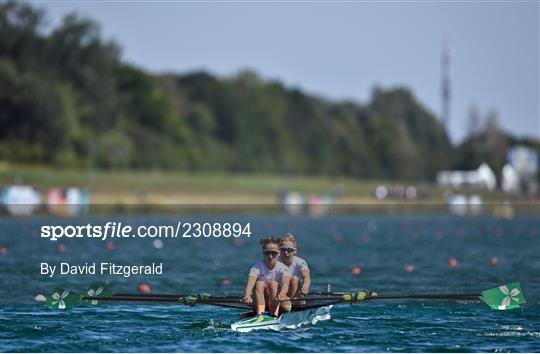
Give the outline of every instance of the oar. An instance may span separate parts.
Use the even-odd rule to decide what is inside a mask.
[[[360,301],[390,299],[422,299],[445,300],[481,300],[482,293],[445,294],[397,294],[379,295],[375,292],[360,291],[356,293],[341,293],[334,295],[329,294],[325,296],[321,296],[317,294],[310,294],[304,297],[293,298],[286,301],[329,301],[338,300],[341,302],[348,302],[352,303]]]
[[[449,294],[413,294],[401,295],[399,294],[395,296],[433,296],[464,297],[480,297],[482,293],[476,292],[474,293],[461,293],[457,294],[453,293]],[[334,297],[339,296],[350,295],[350,292],[312,292],[307,295],[309,296],[313,295],[322,296]],[[366,292],[366,296],[378,296],[376,292],[370,291]]]
[[[209,294],[190,295],[172,294],[168,295],[160,294],[115,294],[111,291],[96,285],[91,285],[85,294],[79,294],[68,289],[64,289],[58,288],[54,290],[52,295],[46,301],[45,306],[52,308],[63,309],[67,309],[72,308],[80,304],[86,304],[97,305],[105,301],[138,302],[155,302],[183,304],[193,306],[197,303],[226,307],[230,307],[244,309],[251,309],[250,305],[240,304],[240,297],[236,296],[230,296],[214,297]]]
[[[291,299],[292,300],[330,300],[341,299],[345,302],[351,302],[371,300],[410,299],[442,300],[479,300],[483,293],[444,294],[397,294],[379,295],[374,292],[360,291],[356,293],[345,293],[341,295],[327,296],[319,296],[309,297],[309,296],[301,298],[302,297]]]
[[[166,299],[175,299],[191,297],[196,297],[200,299],[206,299],[206,298],[218,301],[223,300],[239,300],[242,298],[239,296],[213,296],[209,294],[204,293],[196,295],[170,294],[143,294],[115,293],[112,295],[116,298],[120,297],[131,298],[145,298],[150,299],[154,298],[159,299],[159,298]],[[89,295],[84,297],[90,297]]]
[[[321,301],[328,300],[329,302],[334,301],[337,303],[352,303],[360,301],[385,300],[390,299],[415,299],[438,300],[447,300],[482,301],[486,303],[490,308],[500,310],[507,310],[517,308],[522,304],[526,302],[519,283],[515,282],[490,289],[477,293],[430,294],[396,294],[380,295],[376,293],[363,291],[355,293],[350,293],[324,297],[312,297]],[[293,299],[308,301],[308,297]]]
[[[518,308],[520,304],[526,303],[519,283],[516,282],[494,288],[478,293],[434,294],[399,294],[379,295],[374,292],[361,291],[356,293],[330,293],[334,295],[325,295],[313,294],[298,298],[291,298],[295,309],[305,309],[341,303],[355,303],[361,301],[367,301],[393,299],[457,300],[483,301],[493,309],[504,310]],[[232,296],[214,297],[209,294],[189,295],[137,294],[116,294],[102,287],[91,285],[86,294],[81,295],[66,289],[56,289],[51,296],[47,299],[46,306],[59,309],[68,309],[83,303],[96,305],[104,301],[125,301],[173,303],[193,306],[197,303],[218,306],[246,309],[252,309],[249,305],[240,303],[240,296]]]

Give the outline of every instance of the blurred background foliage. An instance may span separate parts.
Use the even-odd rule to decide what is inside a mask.
[[[420,104],[407,88],[374,89],[371,99],[364,104],[349,101],[335,102],[286,87],[280,82],[261,79],[255,71],[245,70],[231,77],[217,77],[206,72],[155,75],[122,61],[119,45],[101,38],[99,26],[90,20],[70,15],[56,28],[45,30],[46,14],[26,3],[0,2],[0,159],[14,162],[79,168],[91,166],[103,169],[159,169],[185,171],[253,172],[304,175],[337,175],[355,177],[418,180],[433,180],[438,170],[451,168],[474,169],[484,161],[498,172],[506,160],[506,148],[517,142],[539,148],[538,141],[518,140],[498,128],[496,112],[484,117],[472,110],[470,136],[457,146],[452,145],[443,126],[434,114]]]

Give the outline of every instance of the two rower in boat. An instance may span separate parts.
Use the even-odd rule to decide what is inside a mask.
[[[248,276],[245,292],[244,296],[241,301],[247,304],[253,304],[255,313],[262,314],[266,311],[273,315],[278,316],[280,312],[290,312],[292,308],[291,298],[301,294],[308,294],[310,282],[309,269],[306,262],[295,255],[297,250],[296,242],[294,238],[291,234],[287,234],[283,239],[272,237],[268,237],[261,240],[263,257],[263,261],[259,262],[252,267]],[[255,299],[251,296],[254,292]]]

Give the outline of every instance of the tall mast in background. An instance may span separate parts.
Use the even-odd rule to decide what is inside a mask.
[[[449,126],[450,114],[451,85],[450,77],[451,71],[451,50],[449,45],[446,42],[443,47],[442,56],[442,88],[441,92],[442,106],[442,123],[448,131]]]

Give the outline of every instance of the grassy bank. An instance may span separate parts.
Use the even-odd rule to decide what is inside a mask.
[[[341,198],[333,201],[338,204],[335,209],[346,211],[359,210],[422,211],[445,210],[443,195],[444,190],[425,183],[423,187],[428,194],[428,198],[416,203],[388,200],[384,202],[378,202],[372,197],[374,188],[379,184],[396,185],[416,185],[411,183],[391,181],[361,180],[333,177],[282,176],[254,174],[221,174],[201,173],[193,174],[174,172],[152,171],[97,171],[92,173],[82,170],[68,170],[44,166],[33,166],[19,165],[4,162],[0,164],[1,186],[16,184],[25,184],[34,186],[43,192],[52,187],[66,187],[73,186],[85,188],[90,191],[92,205],[106,205],[117,210],[167,210],[182,205],[186,208],[203,210],[210,205],[218,211],[232,205],[247,206],[251,209],[276,210],[276,194],[278,190],[294,191],[310,194],[329,194],[336,185],[341,186],[343,193]],[[482,192],[481,195],[486,203],[497,203],[507,197],[499,193],[490,193]],[[468,194],[478,191],[460,191]]]
[[[92,174],[87,171],[75,170],[68,170],[39,166],[28,166],[3,163],[0,169],[2,176],[2,185],[17,183],[33,185],[39,189],[62,186],[75,186],[89,189],[93,195],[108,194],[112,199],[116,195],[145,194],[150,197],[157,194],[165,198],[169,198],[185,196],[190,197],[198,196],[204,200],[210,198],[218,200],[235,196],[235,199],[270,198],[274,201],[276,192],[281,189],[309,193],[330,193],[333,187],[338,184],[342,186],[347,196],[358,198],[370,198],[374,189],[381,181],[362,181],[343,178],[319,177],[292,177],[271,175],[249,174],[222,174],[218,173],[192,174],[174,172],[148,171],[141,172],[133,171],[98,171]]]

